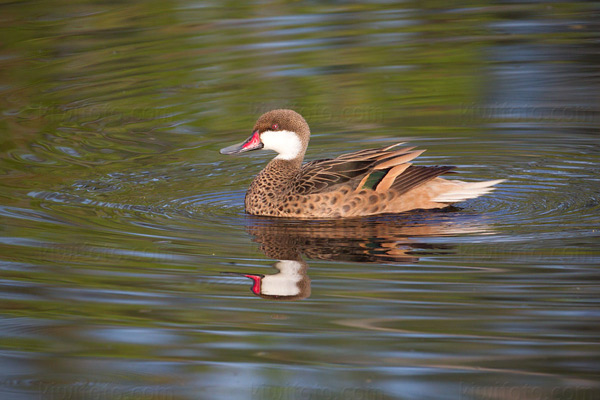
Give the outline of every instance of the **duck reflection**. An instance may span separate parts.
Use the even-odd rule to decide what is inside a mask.
[[[367,218],[340,220],[312,221],[286,220],[251,216],[247,216],[247,231],[267,257],[280,260],[273,265],[277,272],[268,275],[256,273],[223,272],[228,275],[242,276],[252,280],[251,290],[256,295],[266,299],[281,300],[298,300],[307,298],[311,295],[310,280],[307,273],[308,265],[303,258],[319,260],[332,260],[346,262],[373,263],[417,263],[422,256],[452,252],[453,245],[446,243],[437,243],[427,239],[434,237],[450,236],[469,233],[484,233],[491,228],[474,218],[451,212],[441,213],[418,212],[400,216],[384,216]]]

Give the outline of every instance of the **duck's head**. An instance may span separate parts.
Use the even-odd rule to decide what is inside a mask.
[[[301,115],[292,110],[286,109],[276,109],[268,112],[264,114],[256,121],[251,136],[244,142],[221,149],[219,153],[230,155],[254,150],[265,149],[272,150],[278,153],[276,159],[287,160],[295,160],[299,159],[301,161],[308,145],[310,134],[309,126]]]
[[[299,300],[309,297],[311,293],[311,283],[307,273],[308,266],[305,261],[285,260],[279,260],[274,266],[278,271],[277,273],[268,275],[258,274],[250,274],[234,272],[223,272],[223,274],[237,276],[242,276],[252,280],[252,284],[251,291],[256,295],[266,299],[279,300]]]

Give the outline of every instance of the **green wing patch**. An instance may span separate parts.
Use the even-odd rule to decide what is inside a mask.
[[[373,171],[369,176],[363,185],[359,190],[365,189],[369,189],[374,190],[377,185],[381,180],[387,173],[389,171],[385,170],[376,170],[378,171]]]

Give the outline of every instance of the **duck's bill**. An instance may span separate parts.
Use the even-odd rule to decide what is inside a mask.
[[[261,286],[262,282],[261,282],[265,275],[259,274],[248,274],[233,272],[222,272],[220,273],[225,275],[240,276],[250,278],[253,282],[252,287],[251,289],[254,294],[259,295],[261,292]]]
[[[220,273],[223,275],[237,276],[249,278],[254,279],[258,278],[262,278],[266,275],[260,274],[249,274],[237,272],[235,272],[224,271]]]
[[[220,151],[221,154],[229,155],[236,154],[249,151],[254,150],[262,149],[264,145],[261,141],[258,131],[255,131],[247,140],[239,144],[232,145],[222,149]]]

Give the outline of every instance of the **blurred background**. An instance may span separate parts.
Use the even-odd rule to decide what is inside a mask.
[[[469,2],[309,1],[46,1],[0,2],[0,398],[12,399],[460,399],[590,399],[599,397],[600,157],[600,5],[596,2],[530,1]],[[301,112],[312,128],[308,160],[406,140],[428,151],[417,160],[419,165],[457,165],[461,180],[508,179],[495,193],[441,212],[417,212],[340,222],[296,222],[247,217],[243,210],[244,193],[251,179],[273,155],[265,152],[226,158],[217,149],[245,139],[261,112],[284,107]],[[251,291],[252,281],[243,275],[288,277],[282,260],[298,263],[300,295],[283,302]]]

